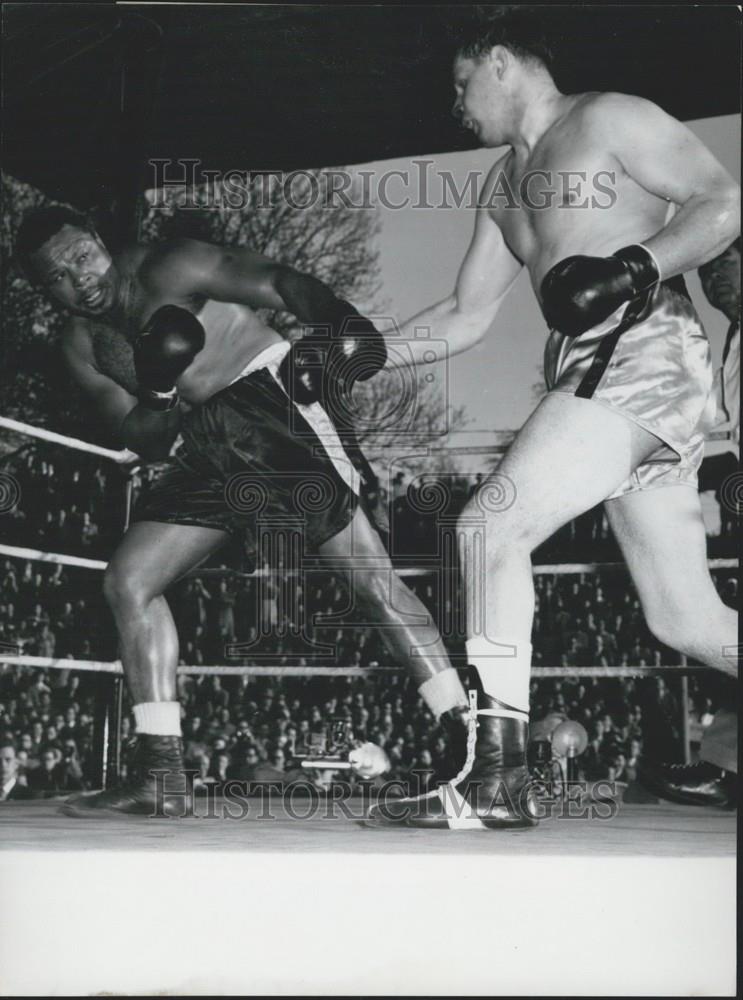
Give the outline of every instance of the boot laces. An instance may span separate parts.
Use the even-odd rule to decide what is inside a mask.
[[[459,772],[446,784],[457,784],[463,780],[469,774],[473,767],[475,758],[475,750],[477,738],[477,691],[471,688],[468,693],[469,697],[469,712],[467,718],[467,734],[466,755],[465,760]]]
[[[692,775],[710,773],[714,770],[713,766],[703,761],[699,761],[693,764],[675,763],[666,766],[668,770],[676,774],[686,773]]]

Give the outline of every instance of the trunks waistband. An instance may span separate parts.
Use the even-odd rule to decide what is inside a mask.
[[[360,495],[361,489],[360,475],[347,453],[336,429],[328,415],[319,402],[307,404],[293,402],[295,407],[316,434],[339,475],[356,495]],[[254,372],[260,370],[268,370],[278,386],[285,393],[279,374],[280,364],[291,348],[291,341],[286,340],[270,345],[253,358],[230,384],[230,386]]]
[[[231,385],[253,372],[263,368],[278,367],[285,356],[291,348],[291,341],[281,341],[281,342],[270,345],[253,358],[229,384]]]

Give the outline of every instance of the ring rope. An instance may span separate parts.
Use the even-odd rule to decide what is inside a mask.
[[[49,562],[104,571],[108,565],[106,561],[13,546],[0,543],[0,554],[15,558]],[[588,562],[586,563],[562,563],[533,565],[532,569],[534,574],[572,575],[610,570],[626,569],[625,562]],[[230,576],[244,578],[279,575],[297,575],[306,571],[301,570],[261,569],[251,572],[241,571],[229,568],[212,567],[194,570],[186,575],[203,576]],[[422,567],[400,567],[396,569],[397,575],[409,577],[428,575],[437,571],[438,567]],[[738,569],[739,562],[738,558],[717,558],[708,560],[709,569]],[[332,570],[332,566],[319,565],[311,570]]]
[[[245,676],[308,677],[327,676],[368,677],[380,673],[404,673],[406,668],[384,665],[367,667],[258,665],[243,666],[215,665],[178,665],[177,670],[178,674],[212,676]],[[645,676],[655,676],[659,673],[686,673],[692,671],[703,671],[715,669],[706,665],[682,663],[645,666],[640,665],[555,667],[536,666],[531,669],[531,676],[537,678],[555,678],[594,677],[615,678]],[[39,669],[56,669],[124,675],[121,661],[76,660],[71,658],[59,659],[27,655],[0,654],[0,663],[33,667]]]
[[[99,560],[26,548],[0,544],[0,554],[19,559],[31,560],[105,571],[108,562]]]
[[[140,458],[137,454],[127,449],[117,450],[108,449],[91,443],[27,424],[8,418],[0,416],[0,427],[29,436],[38,438],[67,447],[71,449],[101,456],[120,464],[127,464]]]
[[[128,449],[116,450],[109,449],[72,437],[1,416],[0,417],[0,427],[26,435],[69,447],[73,449],[99,455],[121,463],[128,463],[139,457]],[[494,443],[486,445],[462,446],[457,451],[472,454],[500,454],[510,445],[518,431],[512,430],[490,432],[497,438]],[[705,435],[706,441],[715,441],[733,439],[733,430],[712,430]],[[446,447],[430,446],[428,450],[432,454],[449,454],[452,450]]]

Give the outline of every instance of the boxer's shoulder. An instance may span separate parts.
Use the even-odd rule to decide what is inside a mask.
[[[78,316],[69,316],[63,328],[61,336],[61,344],[63,351],[66,355],[73,354],[77,356],[86,356],[93,357],[93,341],[95,333],[95,324],[89,319]]]
[[[658,116],[664,114],[657,104],[646,98],[636,95],[613,91],[589,92],[575,96],[575,102],[569,111],[565,120],[578,120],[583,128],[612,135],[625,126],[640,130],[645,123],[649,128],[655,127]]]
[[[94,345],[96,334],[96,330],[101,324],[80,316],[71,316],[62,331],[60,344],[62,355],[70,371],[78,380],[87,373],[92,374],[99,372],[96,358]]]
[[[62,354],[70,367],[75,371],[92,369],[96,372],[101,372],[96,349],[97,342],[102,339],[108,339],[121,337],[114,328],[98,320],[93,320],[83,317],[71,316],[62,331],[61,340],[61,346]]]
[[[194,280],[211,268],[215,266],[222,253],[222,249],[212,244],[186,238],[175,238],[144,248],[144,253],[137,263],[137,278],[147,290],[153,291],[165,287],[171,292],[189,292]]]

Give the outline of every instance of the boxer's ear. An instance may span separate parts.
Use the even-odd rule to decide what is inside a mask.
[[[512,54],[504,45],[495,45],[490,50],[485,57],[488,61],[492,70],[500,80],[512,62]]]

